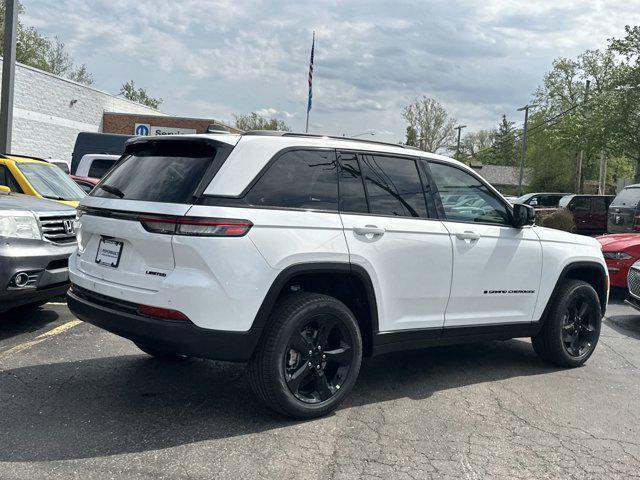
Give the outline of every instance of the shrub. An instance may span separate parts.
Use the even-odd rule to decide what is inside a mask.
[[[539,219],[537,223],[542,226],[545,227],[571,232],[574,230],[575,226],[572,214],[568,211],[564,209],[559,209],[554,212],[547,215]]]

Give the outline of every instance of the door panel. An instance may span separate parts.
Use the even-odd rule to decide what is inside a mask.
[[[541,279],[542,251],[539,239],[531,228],[515,228],[510,226],[511,216],[509,208],[495,192],[470,170],[453,164],[430,162],[430,173],[437,190],[436,199],[441,202],[443,215],[447,218],[443,224],[449,233],[453,247],[453,272],[450,297],[445,314],[445,327],[502,323],[531,322]]]
[[[444,314],[450,291],[452,260],[452,246],[448,232],[439,220],[429,219],[421,180],[415,159],[380,155],[358,155],[353,152],[339,152],[340,210],[351,263],[361,266],[369,273],[376,293],[379,320],[378,330],[382,332],[410,329],[441,329],[444,323]]]
[[[423,219],[384,217],[341,213],[351,263],[362,266],[370,275],[376,291],[380,332],[387,331],[424,328],[442,328],[444,321],[444,315],[449,295],[451,281],[452,247],[448,232],[440,221]]]
[[[442,222],[450,233],[453,246],[453,275],[451,293],[447,309],[445,326],[475,325],[489,323],[531,322],[540,283],[542,261],[542,249],[538,238],[531,228],[518,229],[506,226],[479,225],[451,222]]]

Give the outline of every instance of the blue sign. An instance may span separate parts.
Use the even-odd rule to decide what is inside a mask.
[[[135,128],[135,134],[141,136],[148,136],[150,132],[150,129],[148,125],[144,124],[137,124]]]

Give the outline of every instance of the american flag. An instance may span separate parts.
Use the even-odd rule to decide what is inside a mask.
[[[315,35],[315,31],[313,34],[312,47],[311,51],[308,78],[309,91],[308,94],[308,99],[307,114],[311,110],[312,106],[312,91],[313,69],[314,57]]]

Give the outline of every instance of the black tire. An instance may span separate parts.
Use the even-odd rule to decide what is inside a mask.
[[[273,410],[287,416],[299,419],[315,418],[333,411],[350,392],[357,379],[362,359],[362,340],[358,324],[352,312],[340,301],[330,296],[305,292],[290,295],[282,299],[275,307],[261,341],[248,366],[248,375],[250,384],[257,397]]]
[[[558,366],[572,368],[580,366],[586,362],[595,349],[600,335],[602,315],[600,303],[597,293],[591,285],[581,280],[565,280],[561,286],[540,332],[532,338],[532,344],[535,351],[543,360]]]
[[[186,355],[180,355],[164,349],[150,346],[135,342],[134,342],[137,347],[145,353],[156,358],[164,359],[171,360],[169,359],[178,360],[182,360],[188,358]]]

